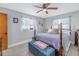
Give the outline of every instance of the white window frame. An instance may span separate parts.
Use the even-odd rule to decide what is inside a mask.
[[[28,30],[32,31],[37,28],[36,20],[35,20],[28,18],[22,17],[21,20],[21,30],[23,31],[27,31]]]

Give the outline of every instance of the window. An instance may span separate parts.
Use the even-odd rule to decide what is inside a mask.
[[[70,26],[69,21],[70,23],[70,18],[68,17],[66,18],[65,18],[53,20],[53,26],[54,28],[58,28],[60,23],[62,23],[63,30],[64,29],[69,29],[69,24]]]
[[[59,19],[55,20],[53,20],[53,26],[51,27],[55,28],[59,28],[59,24],[61,23],[61,20]]]
[[[21,25],[22,23],[21,29],[22,31],[27,30],[33,30],[37,28],[36,20],[34,20],[27,18],[22,18],[21,21]]]
[[[67,18],[63,18],[62,21],[62,25],[63,29],[67,30],[71,29],[68,27],[70,26],[69,21],[70,23],[70,18],[68,16]]]

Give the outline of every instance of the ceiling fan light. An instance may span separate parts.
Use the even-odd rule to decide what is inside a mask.
[[[47,9],[43,9],[43,11],[47,11]]]

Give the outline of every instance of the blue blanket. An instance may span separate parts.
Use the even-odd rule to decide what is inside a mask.
[[[41,33],[36,35],[36,40],[40,40],[45,42],[53,46],[54,48],[59,49],[60,47],[60,35],[58,34],[53,34],[45,33]]]

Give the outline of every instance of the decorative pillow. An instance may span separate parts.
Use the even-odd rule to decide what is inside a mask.
[[[39,47],[39,48],[44,49],[48,47],[48,44],[45,43],[41,41],[35,41],[34,44]]]
[[[48,33],[53,34],[58,34],[59,33],[59,29],[55,28],[51,29],[50,30],[49,28]]]
[[[50,29],[49,28],[48,33],[51,33],[52,31],[52,29]]]

